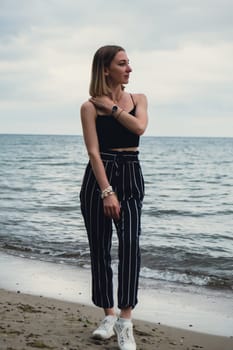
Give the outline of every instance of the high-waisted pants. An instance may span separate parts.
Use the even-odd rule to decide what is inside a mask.
[[[109,182],[116,194],[120,203],[121,208],[119,221],[114,221],[119,241],[118,250],[118,291],[117,295],[118,299],[118,308],[122,309],[129,307],[134,308],[137,303],[137,298],[140,263],[140,256],[139,239],[141,228],[141,214],[142,202],[144,195],[144,181],[138,157],[138,152],[122,152],[109,151],[100,153]],[[113,274],[111,266],[112,224],[112,219],[104,215],[100,189],[93,173],[92,168],[89,162],[86,168],[80,193],[81,210],[83,215],[89,241],[92,273],[92,300],[95,305],[104,308],[112,308],[114,305],[113,288]]]

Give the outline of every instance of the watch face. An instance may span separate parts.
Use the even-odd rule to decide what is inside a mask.
[[[118,109],[118,108],[115,104],[112,108],[112,114],[114,114]]]

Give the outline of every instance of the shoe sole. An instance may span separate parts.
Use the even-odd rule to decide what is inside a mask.
[[[113,332],[110,336],[106,337],[104,337],[101,335],[97,334],[93,334],[92,337],[93,339],[100,340],[107,340],[113,337],[114,335],[115,337],[115,332]]]

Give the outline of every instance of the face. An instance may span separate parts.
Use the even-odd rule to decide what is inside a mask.
[[[108,69],[107,67],[105,73],[110,82],[115,85],[120,84],[127,84],[129,80],[129,76],[132,71],[131,67],[129,65],[129,60],[126,53],[123,51],[119,51],[115,56],[110,65]]]

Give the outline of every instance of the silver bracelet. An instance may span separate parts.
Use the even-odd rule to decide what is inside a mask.
[[[112,186],[109,186],[101,192],[101,198],[103,199],[109,195],[115,194],[114,193]]]
[[[108,193],[104,195],[105,196],[101,198],[104,199],[109,196],[115,194],[115,192],[113,191],[112,191],[108,192]]]

